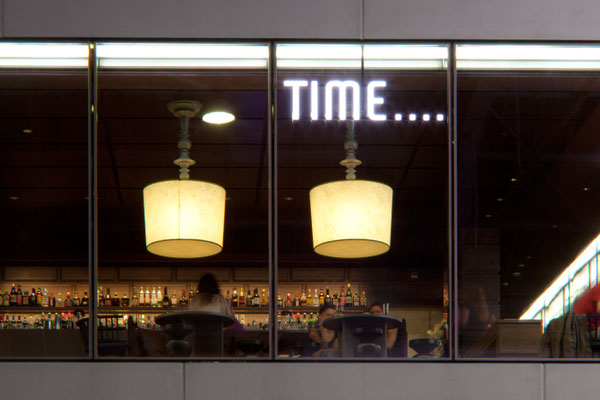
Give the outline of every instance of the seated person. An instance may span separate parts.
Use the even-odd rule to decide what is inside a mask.
[[[319,311],[318,320],[316,326],[312,327],[309,332],[309,338],[320,346],[320,349],[312,355],[316,357],[325,356],[331,356],[337,353],[338,343],[337,344],[336,332],[328,329],[323,326],[323,322],[327,319],[335,317],[336,313],[334,307],[327,305],[323,305]]]
[[[398,335],[398,328],[388,329],[387,336],[387,349],[390,350],[396,342]],[[368,310],[369,314],[378,315],[383,315],[383,304],[377,302],[370,305]]]
[[[191,298],[188,310],[193,311],[204,311],[227,315],[233,317],[235,321],[234,324],[224,329],[242,332],[246,330],[243,327],[236,318],[233,311],[226,301],[219,288],[218,282],[212,274],[205,274],[200,280],[197,289],[197,294]]]

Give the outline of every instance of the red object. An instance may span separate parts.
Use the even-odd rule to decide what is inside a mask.
[[[596,306],[596,303],[600,301],[600,284],[598,284],[590,289],[578,298],[575,303],[573,307],[573,312],[576,314],[598,314]]]

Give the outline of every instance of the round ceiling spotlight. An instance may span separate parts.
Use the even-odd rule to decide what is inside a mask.
[[[234,121],[235,119],[231,105],[227,102],[223,100],[216,100],[210,104],[205,108],[205,112],[202,117],[202,120],[208,123],[220,125],[228,123]]]

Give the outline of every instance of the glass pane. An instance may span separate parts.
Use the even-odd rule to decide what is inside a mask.
[[[447,357],[447,176],[446,65],[447,47],[431,45],[341,45],[279,44],[277,48],[277,112],[278,322],[279,328],[278,357],[326,358],[381,357]]]
[[[597,132],[600,116],[597,111],[597,90],[600,85],[600,48],[593,46],[545,45],[462,45],[457,47],[458,83],[458,163],[459,303],[460,357],[537,358],[544,327],[571,310],[577,313],[579,299],[597,279],[596,256],[598,252],[600,215],[597,205],[599,196],[596,161],[599,144]],[[561,356],[545,350],[538,355]]]
[[[268,155],[267,47],[263,45],[173,44],[112,44],[98,44],[99,71],[98,76],[99,122],[98,126],[99,246],[100,324],[98,335],[99,356],[229,358],[268,355]],[[245,300],[248,291],[258,298],[257,305]],[[119,347],[111,343],[110,334],[118,335]],[[179,134],[189,130],[189,140]],[[235,119],[228,122],[226,112]]]
[[[0,202],[0,234],[2,238],[0,289],[0,357],[71,358],[87,358],[88,330],[80,328],[78,320],[88,314],[88,81],[87,67],[88,49],[87,44],[51,44],[1,43],[0,48]]]

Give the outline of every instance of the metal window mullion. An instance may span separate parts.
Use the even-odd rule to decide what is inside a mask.
[[[448,124],[448,233],[448,256],[449,280],[448,284],[449,312],[448,319],[450,335],[449,356],[450,360],[456,360],[458,355],[458,325],[456,321],[458,306],[458,254],[457,250],[458,234],[458,214],[457,161],[457,88],[456,81],[457,77],[456,64],[456,43],[452,42],[448,48],[447,88]]]
[[[88,267],[89,305],[88,313],[89,317],[88,322],[88,350],[89,358],[94,359],[97,357],[97,320],[96,316],[97,312],[97,290],[98,262],[97,251],[98,247],[97,234],[97,119],[97,65],[96,50],[97,46],[95,42],[90,42],[89,47],[88,70],[88,212],[89,216],[88,221]]]
[[[268,123],[268,169],[269,183],[268,187],[269,211],[268,215],[269,225],[269,231],[268,235],[269,245],[269,282],[270,290],[269,313],[269,350],[271,359],[275,359],[278,352],[278,333],[276,296],[278,280],[278,271],[277,208],[277,122],[276,118],[277,114],[277,100],[276,63],[275,46],[274,42],[269,42],[269,49],[268,78],[268,101],[267,103],[270,108],[269,113],[270,117]]]

